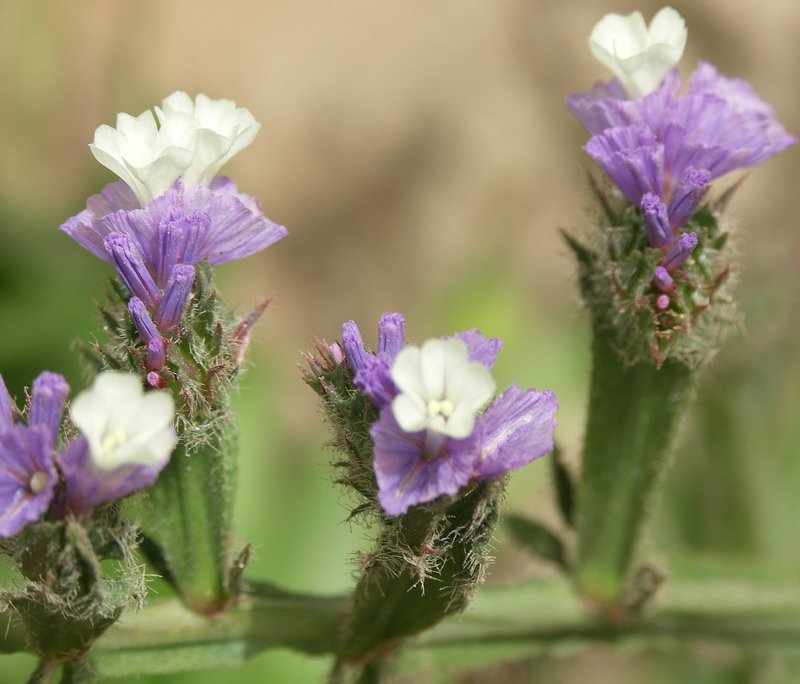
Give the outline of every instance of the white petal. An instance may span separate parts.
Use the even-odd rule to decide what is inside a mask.
[[[392,412],[399,426],[406,432],[414,432],[419,431],[425,428],[427,423],[427,408],[425,403],[417,394],[400,394],[392,400]]]
[[[401,393],[410,393],[422,396],[425,392],[425,386],[422,379],[420,363],[420,358],[421,352],[420,348],[414,345],[408,345],[399,352],[394,361],[390,373],[392,379]]]
[[[667,45],[677,50],[680,56],[685,48],[688,32],[685,21],[677,11],[670,7],[664,7],[655,15],[650,24],[648,33],[649,45],[660,44]]]

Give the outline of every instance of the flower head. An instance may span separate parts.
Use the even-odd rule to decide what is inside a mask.
[[[400,392],[392,401],[392,411],[399,426],[406,432],[415,432],[425,430],[455,438],[463,438],[472,433],[477,413],[494,394],[495,383],[487,368],[480,363],[469,360],[467,345],[460,339],[430,339],[420,347],[409,345],[398,354],[391,369],[391,376]]]
[[[193,102],[185,92],[175,92],[163,100],[161,107],[155,107],[158,123],[150,110],[136,117],[122,113],[117,115],[116,128],[106,125],[97,128],[90,149],[97,160],[119,176],[129,187],[142,207],[152,199],[164,193],[180,177],[189,185],[208,186],[223,164],[239,151],[251,143],[260,127],[248,109],[238,108],[231,100],[212,100],[201,93]]]
[[[69,387],[62,375],[45,371],[33,381],[27,424],[14,422],[16,410],[0,375],[0,537],[11,537],[28,524],[40,518],[48,509],[53,498],[58,476],[53,460],[53,453]]]
[[[184,92],[178,91],[163,99],[161,107],[155,107],[156,114],[163,128],[175,121],[181,122],[190,120],[196,136],[193,158],[191,163],[181,176],[186,184],[208,186],[219,170],[228,160],[251,143],[260,129],[260,124],[256,122],[249,110],[237,106],[233,101],[225,99],[213,100],[202,94],[198,94],[194,101]]]
[[[523,391],[513,385],[480,413],[493,396],[495,383],[490,373],[501,346],[500,340],[487,338],[474,329],[451,337],[429,340],[419,347],[413,345],[403,346],[403,322],[399,314],[387,314],[381,319],[377,354],[368,353],[358,329],[351,320],[343,326],[343,354],[355,374],[354,385],[380,409],[379,417],[369,430],[374,446],[374,467],[381,507],[390,516],[400,515],[414,505],[431,501],[443,495],[454,495],[473,481],[497,477],[552,451],[557,401],[552,392]]]
[[[631,98],[636,98],[651,92],[656,89],[667,72],[678,63],[683,53],[687,37],[686,25],[680,14],[670,7],[664,7],[654,16],[648,28],[640,11],[625,16],[613,13],[607,15],[596,24],[589,38],[589,45],[593,55],[602,63],[610,69]]]
[[[177,435],[173,426],[175,410],[171,395],[162,391],[144,391],[137,375],[107,371],[98,375],[92,387],[78,395],[72,403],[70,412],[73,421],[82,433],[82,437],[69,445],[57,458],[66,483],[66,498],[69,509],[77,513],[87,510],[101,503],[118,499],[152,484],[166,465],[177,442]]]
[[[98,376],[90,389],[84,391],[72,401],[70,412],[73,421],[87,439],[92,462],[101,470],[112,470],[124,465],[164,465],[168,460],[177,439],[172,423],[174,419],[174,403],[170,394],[159,391],[144,392],[139,378],[135,375],[106,370]]]

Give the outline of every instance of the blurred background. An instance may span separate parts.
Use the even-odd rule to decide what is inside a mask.
[[[585,39],[604,13],[642,10],[649,21],[660,2],[527,0],[387,1],[233,0],[223,3],[85,0],[70,3],[1,0],[0,17],[0,371],[15,396],[44,368],[64,373],[76,390],[84,385],[74,341],[90,339],[98,328],[93,302],[103,299],[109,269],[56,230],[112,177],[87,150],[95,128],[121,111],[138,114],[175,90],[233,99],[264,124],[255,142],[223,170],[260,201],[269,217],[289,227],[290,237],[256,256],[218,268],[219,286],[231,306],[243,313],[266,296],[277,295],[251,344],[251,366],[236,402],[242,436],[239,532],[257,548],[250,573],[288,588],[319,593],[345,592],[352,583],[351,552],[369,544],[369,531],[346,524],[347,502],[331,482],[326,432],[314,397],[295,369],[316,335],[333,341],[343,321],[354,318],[373,345],[376,321],[385,310],[405,313],[411,341],[474,327],[506,341],[496,372],[498,383],[555,389],[561,402],[557,435],[572,463],[577,463],[588,381],[588,330],[574,283],[574,270],[557,228],[581,229],[587,222],[585,132],[563,104],[567,95],[610,76],[588,51]],[[738,291],[747,322],[707,371],[653,522],[652,551],[668,561],[691,555],[736,562],[750,558],[797,573],[800,542],[800,355],[797,350],[800,252],[797,206],[800,153],[792,149],[752,172],[731,207],[740,258]],[[680,69],[687,76],[700,58],[712,62],[726,75],[748,79],[790,132],[800,136],[800,4],[794,0],[676,0],[672,4],[688,21],[689,41]],[[462,681],[578,682],[706,682],[800,682],[798,664],[765,652],[725,653],[707,649],[626,651],[596,648],[475,675]],[[242,671],[145,680],[156,682],[320,682],[329,663],[285,652],[259,655]],[[540,462],[514,476],[507,507],[553,521],[547,465]],[[505,543],[502,528],[497,534],[497,563],[488,582],[502,583],[549,571]],[[0,660],[0,682],[20,682],[33,666],[26,655]]]

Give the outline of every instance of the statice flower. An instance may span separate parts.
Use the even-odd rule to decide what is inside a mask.
[[[657,74],[659,82],[650,87],[632,88],[618,68],[612,68],[618,79],[598,84],[589,92],[571,95],[568,105],[592,135],[585,149],[615,184],[629,202],[641,211],[650,245],[669,252],[703,200],[713,180],[734,170],[759,165],[797,141],[779,124],[772,108],[759,99],[747,82],[724,77],[710,64],[700,63],[685,85],[675,69],[659,74],[660,69],[651,72],[647,80],[652,81]],[[636,42],[630,36],[630,24],[640,24],[630,16],[624,22],[621,17],[603,19],[594,30],[609,44],[630,46]],[[675,37],[673,55],[677,55],[678,15],[671,10],[673,28],[663,32]],[[658,60],[642,58],[642,68]],[[596,42],[590,40],[596,54]],[[654,31],[655,19],[649,32]]]
[[[374,446],[374,466],[380,506],[390,516],[401,515],[414,505],[431,501],[443,495],[453,496],[473,482],[500,476],[552,451],[557,399],[552,392],[523,391],[515,384],[490,403],[496,387],[490,372],[501,346],[500,340],[487,339],[475,329],[446,338],[428,340],[422,346],[402,345],[402,316],[387,313],[380,321],[378,353],[372,354],[365,349],[359,330],[352,321],[343,326],[342,344],[347,362],[355,373],[354,383],[380,410],[379,417],[369,430]]]
[[[162,339],[176,328],[189,301],[195,276],[194,265],[203,261],[216,265],[249,256],[277,242],[287,234],[286,229],[266,218],[256,199],[240,192],[230,179],[215,175],[223,164],[252,141],[260,126],[249,112],[229,100],[212,100],[201,94],[193,101],[186,93],[176,92],[164,99],[156,111],[160,129],[149,112],[135,118],[120,113],[116,129],[101,125],[91,148],[98,160],[123,178],[106,186],[100,193],[89,198],[86,209],[65,222],[60,229],[94,255],[112,264],[135,301],[130,314],[148,351],[146,365],[149,371],[159,370],[166,345]]]
[[[53,460],[53,452],[69,388],[63,377],[55,373],[45,372],[35,379],[32,389],[28,423],[15,422],[15,411],[4,382],[0,376],[0,538],[11,537],[28,524],[38,519],[47,511],[53,498],[58,476]]]
[[[100,373],[92,389],[77,396],[70,410],[73,423],[84,433],[60,446],[58,439],[69,389],[64,377],[45,371],[33,381],[26,423],[17,419],[17,412],[0,376],[0,537],[11,537],[27,525],[45,516],[60,517],[68,513],[82,514],[102,503],[119,499],[152,483],[168,461],[176,440],[173,426],[174,408],[171,396],[164,392],[142,392],[140,380],[136,376],[113,372]]]
[[[78,513],[91,509],[101,503],[122,498],[133,492],[151,485],[168,462],[177,441],[177,435],[173,425],[175,411],[173,399],[169,393],[161,391],[143,391],[139,377],[130,374],[108,371],[99,375],[91,388],[78,395],[71,404],[70,411],[73,422],[83,434],[56,458],[66,481],[66,497],[69,510]]]
[[[594,28],[589,39],[590,49],[595,57],[610,69],[630,97],[635,99],[656,89],[664,76],[681,58],[686,44],[687,30],[683,19],[672,7],[664,7],[656,14],[648,27],[641,12],[637,11],[625,16],[613,13],[606,15]]]

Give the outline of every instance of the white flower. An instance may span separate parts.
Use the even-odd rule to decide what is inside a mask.
[[[78,427],[87,439],[92,460],[97,467],[104,470],[111,470],[124,465],[160,465],[168,460],[177,440],[173,423],[175,411],[172,396],[164,391],[143,391],[140,379],[135,375],[112,371],[105,371],[97,376],[91,388],[78,395],[71,404],[70,411],[73,423]]]
[[[409,345],[402,349],[395,359],[391,369],[391,376],[400,392],[392,401],[392,411],[397,422],[405,432],[414,432],[427,429],[454,438],[464,438],[472,433],[477,413],[493,396],[496,385],[488,369],[480,363],[469,360],[467,345],[462,340],[454,338],[445,340],[431,338],[420,347]]]
[[[119,176],[132,190],[144,207],[151,199],[164,193],[193,162],[197,135],[191,116],[173,117],[158,128],[152,112],[147,111],[136,117],[123,113],[118,114],[115,128],[104,124],[96,129],[90,149],[97,160]]]
[[[666,73],[680,60],[686,44],[687,30],[683,19],[678,12],[670,7],[664,7],[655,15],[648,28],[640,11],[625,16],[613,13],[607,15],[596,24],[589,38],[589,46],[595,57],[612,71],[631,98],[635,99],[656,90]]]
[[[157,116],[163,127],[175,117],[191,119],[197,132],[196,145],[192,162],[182,175],[186,184],[207,186],[215,176],[224,163],[252,142],[260,127],[247,108],[237,108],[235,102],[226,99],[212,100],[203,94],[198,94],[194,101],[184,92],[177,91],[162,100],[162,107],[155,107]]]

